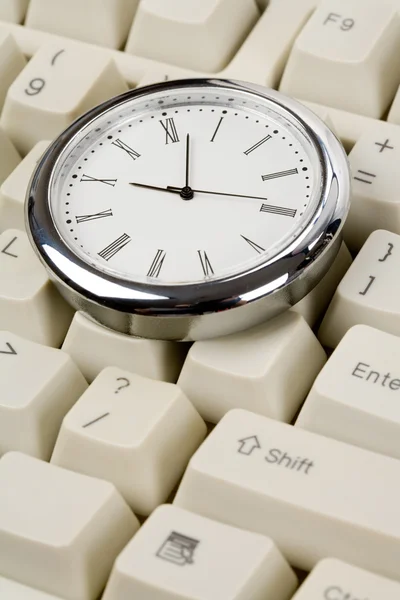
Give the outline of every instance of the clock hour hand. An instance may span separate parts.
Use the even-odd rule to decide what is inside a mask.
[[[166,187],[162,187],[146,184],[134,182],[130,182],[129,185],[130,185],[143,188],[156,190],[161,191],[178,194],[180,194],[181,190],[181,188],[176,188],[172,186]]]

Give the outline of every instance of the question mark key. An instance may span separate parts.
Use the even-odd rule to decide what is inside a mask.
[[[106,367],[94,380],[65,417],[56,443],[51,462],[65,468],[110,481],[115,485],[135,513],[148,516],[158,505],[166,501],[181,477],[191,456],[202,442],[206,434],[206,425],[184,393],[176,384],[153,380],[115,367]]]

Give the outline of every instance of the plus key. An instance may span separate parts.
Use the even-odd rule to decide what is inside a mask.
[[[352,175],[352,201],[350,210],[343,233],[346,244],[351,251],[358,251],[371,233],[377,229],[383,229],[400,234],[400,199],[397,191],[400,185],[400,173],[398,167],[400,156],[400,127],[383,122],[362,135],[349,154],[349,159]]]

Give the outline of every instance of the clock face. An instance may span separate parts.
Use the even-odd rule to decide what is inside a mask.
[[[58,232],[72,251],[95,268],[126,280],[156,284],[175,285],[223,279],[248,271],[275,257],[292,243],[310,222],[318,206],[321,190],[321,176],[317,151],[296,121],[271,101],[247,92],[210,87],[179,88],[178,82],[175,89],[143,95],[105,112],[82,131],[61,154],[52,177],[50,189],[50,209]]]

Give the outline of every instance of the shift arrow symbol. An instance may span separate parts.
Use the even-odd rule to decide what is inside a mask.
[[[261,446],[257,437],[258,436],[252,435],[254,436],[247,437],[239,440],[237,441],[241,444],[238,450],[239,453],[247,455],[251,455],[254,450],[259,448],[260,450]]]

